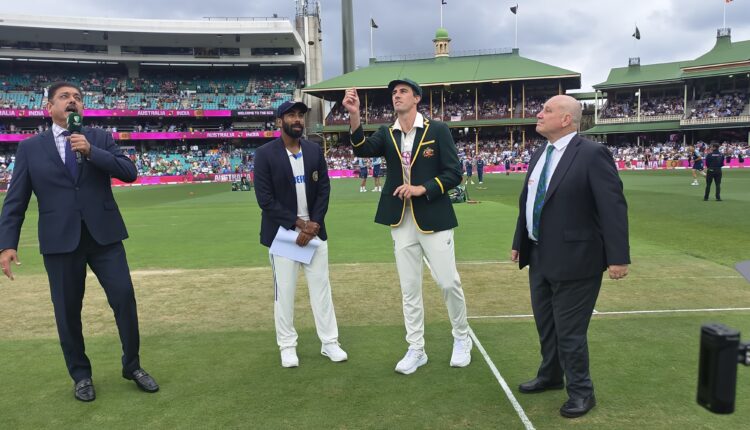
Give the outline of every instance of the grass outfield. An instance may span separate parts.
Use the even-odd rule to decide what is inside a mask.
[[[333,292],[342,343],[351,360],[337,365],[320,356],[303,280],[297,298],[300,368],[281,369],[273,332],[271,275],[266,249],[258,243],[259,210],[252,193],[230,192],[227,183],[123,188],[115,190],[131,236],[126,245],[137,292],[141,324],[143,365],[163,386],[159,394],[147,395],[120,377],[119,348],[113,318],[93,274],[84,304],[84,328],[98,396],[92,405],[75,401],[57,339],[47,283],[36,241],[36,204],[31,202],[19,250],[22,266],[14,267],[17,281],[0,280],[0,378],[0,428],[349,428],[524,428],[521,420],[478,348],[468,369],[453,369],[448,366],[452,339],[441,295],[428,275],[425,280],[426,329],[428,365],[406,378],[392,371],[406,349],[397,277],[388,228],[372,223],[378,193],[358,193],[358,179],[335,180],[327,219]],[[736,413],[728,416],[712,415],[695,404],[700,323],[717,320],[739,329],[750,340],[750,310],[709,311],[705,309],[750,308],[750,285],[733,270],[733,263],[750,258],[747,251],[750,171],[727,170],[724,174],[723,202],[702,202],[703,188],[692,186],[689,171],[622,172],[629,205],[633,266],[625,281],[604,281],[589,338],[598,406],[585,417],[570,421],[557,413],[566,396],[562,390],[533,395],[518,394],[517,385],[533,376],[539,359],[537,337],[530,311],[526,273],[507,263],[522,176],[487,175],[485,185],[469,185],[470,197],[482,203],[455,205],[460,225],[456,232],[456,250],[473,331],[535,428],[742,428],[750,417],[749,369],[739,368]],[[650,310],[658,313],[613,313]]]

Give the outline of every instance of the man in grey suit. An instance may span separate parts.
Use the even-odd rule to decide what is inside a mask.
[[[581,117],[581,105],[570,96],[558,95],[548,100],[538,115],[537,132],[548,139],[548,144],[540,148],[532,157],[519,203],[519,214],[510,258],[522,268],[528,265],[532,308],[540,340],[542,360],[536,379],[520,384],[519,392],[533,393],[562,388],[564,376],[569,399],[560,409],[561,416],[572,418],[584,415],[595,406],[596,402],[589,372],[587,330],[602,281],[602,271],[607,270],[611,279],[620,279],[628,275],[629,253],[627,207],[622,186],[612,156],[605,146],[580,137],[577,132]]]
[[[129,236],[110,187],[112,177],[131,183],[138,177],[135,165],[116,145],[111,135],[103,130],[83,127],[80,133],[71,134],[68,125],[68,115],[83,113],[82,91],[74,83],[58,82],[49,86],[47,108],[54,123],[50,129],[20,143],[17,151],[14,172],[0,215],[0,266],[7,278],[14,279],[10,263],[20,264],[17,253],[21,229],[32,191],[37,197],[39,213],[38,234],[40,250],[48,276],[58,332],[68,371],[74,382],[74,397],[87,402],[95,399],[91,365],[85,351],[81,320],[81,310],[85,287],[86,265],[91,268],[102,286],[113,311],[123,349],[122,376],[135,382],[138,387],[147,392],[156,392],[159,388],[153,378],[141,368],[139,354],[139,333],[135,298],[125,252],[122,241]]]

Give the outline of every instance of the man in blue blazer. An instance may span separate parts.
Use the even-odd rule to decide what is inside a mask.
[[[328,269],[328,255],[327,236],[324,219],[328,209],[330,184],[325,157],[319,145],[301,138],[304,130],[304,120],[308,107],[301,102],[287,101],[277,108],[277,123],[281,129],[281,137],[264,144],[254,153],[255,171],[254,178],[256,197],[262,212],[260,235],[261,244],[270,248],[280,227],[297,232],[296,245],[306,247],[315,236],[321,241],[310,262],[306,264],[269,252],[274,278],[274,315],[277,341],[280,351],[282,368],[298,367],[299,363],[296,350],[298,336],[294,326],[294,299],[298,272],[301,267],[308,282],[310,301],[318,336],[322,344],[320,353],[336,363],[347,360],[347,353],[339,346],[337,324],[332,300]]]
[[[17,151],[14,172],[0,215],[0,266],[7,277],[14,280],[11,263],[20,264],[17,253],[20,233],[32,192],[36,195],[39,211],[38,234],[40,249],[48,276],[58,332],[68,371],[74,382],[74,398],[83,401],[93,401],[95,397],[90,360],[86,357],[81,320],[81,310],[85,287],[86,265],[92,269],[104,290],[115,317],[123,350],[122,362],[124,378],[135,381],[138,387],[147,392],[156,392],[159,388],[154,379],[141,368],[139,358],[139,334],[135,296],[122,240],[129,237],[111,190],[111,177],[130,183],[136,179],[137,171],[133,163],[122,153],[109,134],[102,130],[83,127],[81,133],[71,134],[68,130],[67,116],[83,111],[82,92],[74,83],[58,82],[49,86],[47,108],[54,123],[50,129],[20,143]]]

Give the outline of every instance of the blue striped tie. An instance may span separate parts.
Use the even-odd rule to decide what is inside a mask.
[[[532,228],[532,235],[539,241],[539,234],[540,218],[547,188],[547,171],[550,164],[551,156],[555,146],[549,144],[546,150],[546,157],[544,165],[543,165],[541,174],[538,181],[533,211]]]
[[[67,131],[63,131],[62,135],[65,136],[65,166],[69,171],[73,179],[76,180],[78,175],[78,167],[76,157],[71,147],[70,139],[71,133]]]

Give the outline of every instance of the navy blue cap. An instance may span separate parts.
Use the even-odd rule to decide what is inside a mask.
[[[277,118],[281,118],[287,112],[294,108],[299,108],[302,113],[306,113],[309,109],[303,102],[290,100],[283,103],[277,108],[276,114]]]
[[[393,93],[392,92],[396,85],[400,84],[404,84],[410,86],[413,90],[415,95],[422,97],[422,90],[420,86],[414,81],[408,78],[402,78],[400,79],[396,79],[389,82],[388,87],[389,92]]]

